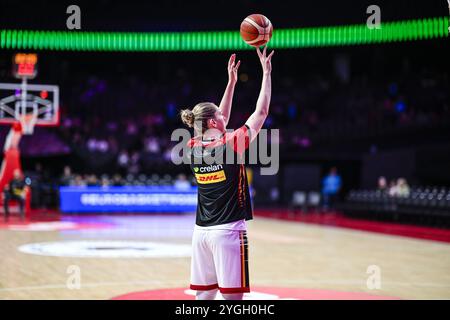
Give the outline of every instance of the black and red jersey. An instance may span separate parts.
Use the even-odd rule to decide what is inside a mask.
[[[246,172],[244,164],[237,161],[242,158],[250,143],[250,129],[245,125],[240,128],[232,132],[226,132],[218,139],[206,141],[200,137],[196,137],[188,141],[188,146],[190,150],[191,169],[196,179],[198,187],[198,199],[196,219],[196,224],[200,226],[213,226],[232,222],[244,219],[249,220],[253,219],[251,202]],[[229,155],[234,155],[233,161],[230,161]]]

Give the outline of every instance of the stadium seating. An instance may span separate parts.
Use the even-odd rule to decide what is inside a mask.
[[[340,204],[340,209],[350,215],[364,216],[377,219],[389,219],[424,223],[429,224],[444,224],[448,225],[450,221],[450,189],[443,187],[434,187],[430,186],[420,187],[412,187],[408,196],[401,197],[399,196],[391,196],[386,192],[378,190],[352,190],[348,193],[345,203]]]

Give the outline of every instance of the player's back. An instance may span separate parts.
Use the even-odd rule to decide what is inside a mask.
[[[200,226],[213,226],[232,222],[244,219],[248,220],[252,219],[252,210],[248,185],[245,167],[243,163],[238,163],[249,143],[248,128],[245,125],[237,130],[225,133],[219,139],[207,141],[197,137],[190,140],[188,146],[190,147],[191,169],[196,179],[198,187],[198,199],[196,224]],[[229,154],[233,154],[233,161],[228,162],[225,160],[230,160]]]

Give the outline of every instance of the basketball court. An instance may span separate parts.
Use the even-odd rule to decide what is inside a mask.
[[[194,299],[193,293],[189,289],[190,252],[189,248],[193,228],[194,214],[150,216],[136,215],[97,215],[66,217],[53,221],[23,223],[11,221],[8,225],[0,224],[0,252],[3,258],[0,267],[0,299]],[[448,242],[426,240],[308,223],[283,221],[258,216],[249,225],[251,294],[246,294],[246,299],[446,299],[450,297],[450,246]],[[370,265],[380,270],[380,288],[369,289],[367,282],[372,273]],[[80,271],[80,288],[71,288],[71,277],[75,268]]]
[[[385,2],[381,8],[374,4],[344,10],[334,1],[326,14],[312,4],[304,4],[298,19],[296,10],[267,2],[261,5],[265,15],[248,3],[235,11],[228,3],[218,1],[215,16],[205,16],[208,3],[162,5],[153,12],[153,4],[107,2],[109,17],[103,7],[89,2],[78,5],[30,6],[6,27],[0,25],[0,145],[2,152],[0,180],[0,299],[10,300],[194,300],[197,292],[189,289],[196,206],[218,206],[213,210],[197,210],[208,228],[244,221],[255,207],[254,219],[248,222],[250,293],[244,293],[244,300],[383,300],[450,299],[450,207],[448,69],[447,49],[449,24],[447,6],[430,5],[423,9]],[[240,156],[251,149],[250,132],[277,131],[263,142],[278,167],[275,173],[264,175],[259,169],[267,165],[264,161],[230,169],[226,175],[222,164],[191,168],[173,155],[175,144],[170,135],[185,124],[195,134],[194,118],[214,127],[223,122],[222,135],[199,141],[201,151],[206,142],[221,142],[224,151],[229,141],[225,139],[228,121],[245,136]],[[239,295],[246,289],[245,242],[243,235],[233,256],[240,286],[231,285],[220,288]],[[193,288],[208,291],[219,284],[193,283]],[[234,85],[238,83],[236,106],[230,119]],[[276,49],[272,93],[272,49]],[[424,59],[424,49],[440,53]],[[39,18],[27,25],[27,15]],[[194,109],[200,104],[205,108],[194,115]],[[253,119],[258,131],[246,124]],[[7,12],[17,4],[9,0]],[[415,217],[401,221],[400,216]]]

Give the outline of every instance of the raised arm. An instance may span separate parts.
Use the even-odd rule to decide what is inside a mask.
[[[263,74],[261,89],[256,105],[256,109],[246,122],[246,124],[251,130],[251,136],[252,140],[256,138],[265,121],[269,111],[269,107],[271,98],[271,72],[272,68],[271,63],[271,59],[274,52],[273,50],[267,57],[266,54],[266,46],[261,54],[259,48],[256,49],[262,66]]]
[[[227,125],[230,117],[232,103],[234,92],[234,88],[236,84],[237,80],[237,72],[240,64],[239,60],[236,65],[235,61],[236,55],[232,54],[229,60],[228,65],[228,72],[229,80],[222,99],[220,103],[219,108],[224,116],[225,122]]]

